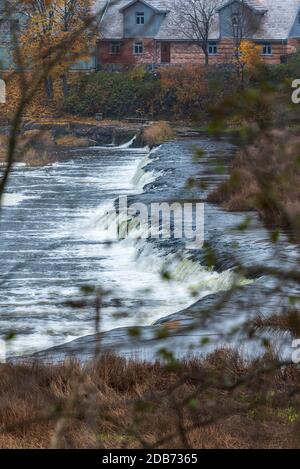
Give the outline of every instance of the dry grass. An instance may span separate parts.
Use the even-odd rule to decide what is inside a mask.
[[[51,131],[30,130],[23,133],[19,139],[15,155],[15,160],[24,162],[28,165],[33,166],[42,166],[50,163],[54,161],[51,151],[54,146],[54,142]],[[0,134],[0,161],[5,162],[6,156],[8,137]]]
[[[300,136],[286,131],[273,131],[265,134],[254,144],[239,152],[235,159],[229,180],[221,184],[209,197],[210,201],[222,204],[225,209],[234,211],[257,210],[267,225],[272,226],[276,225],[290,229],[294,239],[300,240],[300,162],[299,158],[300,146]]]
[[[164,142],[171,139],[174,135],[172,129],[168,123],[164,121],[158,121],[146,127],[143,132],[143,139],[146,145],[147,145],[151,148]]]
[[[56,139],[56,144],[58,145],[70,147],[81,147],[88,146],[96,142],[93,142],[87,138],[81,137],[77,137],[73,135],[66,135]]]
[[[0,134],[0,162],[4,161],[6,156],[6,150],[7,140],[7,136],[2,134]]]
[[[64,157],[62,151],[62,147],[83,147],[93,144],[93,142],[86,138],[80,138],[72,135],[68,135],[58,138],[55,142],[51,130],[30,130],[23,132],[19,140],[17,150],[15,156],[15,160],[24,162],[29,166],[44,166],[55,162]],[[7,136],[0,134],[0,162],[5,162],[6,156]]]
[[[274,314],[270,316],[258,316],[255,320],[253,325],[256,329],[261,330],[267,330],[273,333],[280,333],[284,334],[289,333],[295,338],[300,337],[300,314],[299,310],[295,309],[290,309],[284,314]]]
[[[82,117],[71,115],[65,114],[58,117],[42,117],[37,115],[28,120],[36,122],[36,124],[47,125],[65,126],[66,125],[78,124],[96,126],[102,127],[109,126],[113,126],[131,128],[137,128],[137,124],[126,120],[110,119],[106,118],[101,120],[86,116]]]
[[[52,136],[52,132],[49,130],[41,130],[35,129],[33,130],[28,130],[24,132],[23,133],[20,140],[22,144],[34,146],[39,147],[41,146],[48,147],[52,146],[54,144],[54,140]]]
[[[45,166],[52,163],[56,162],[58,160],[57,156],[48,149],[29,147],[25,152],[21,154],[18,160],[24,162],[27,166],[36,167]]]
[[[75,362],[58,365],[45,365],[36,363],[17,365],[7,364],[1,366],[0,383],[0,448],[45,448],[56,442],[55,446],[83,448],[91,447],[118,448],[133,448],[142,446],[145,441],[149,446],[173,448],[189,446],[196,448],[253,448],[257,447],[274,448],[296,447],[300,421],[298,392],[290,399],[291,392],[299,389],[300,382],[299,371],[291,367],[269,374],[266,370],[272,363],[271,358],[265,358],[250,364],[245,363],[236,353],[220,349],[205,360],[191,359],[174,368],[160,364],[138,363],[107,355],[98,362],[82,366]],[[64,431],[60,434],[62,413],[68,418],[64,423]],[[227,389],[228,385],[233,386],[231,391]],[[265,371],[257,375],[258,369]]]

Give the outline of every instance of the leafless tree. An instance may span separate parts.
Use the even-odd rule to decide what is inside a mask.
[[[179,31],[184,34],[186,38],[198,44],[201,48],[205,57],[205,64],[209,65],[209,50],[208,50],[210,34],[215,20],[216,12],[217,7],[221,5],[221,0],[175,0],[175,11],[173,23],[174,27]]]

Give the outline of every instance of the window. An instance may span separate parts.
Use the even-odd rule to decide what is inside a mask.
[[[214,55],[218,54],[218,46],[216,42],[210,42],[208,45],[208,54],[210,55]]]
[[[143,42],[135,42],[134,45],[133,50],[134,54],[143,54],[144,50],[144,47]]]
[[[272,45],[270,44],[264,44],[263,47],[262,51],[263,55],[272,55]]]
[[[236,14],[235,13],[232,17],[232,24],[235,26],[237,26],[239,22],[239,16]]]
[[[136,24],[141,25],[143,25],[145,23],[145,19],[144,12],[137,12],[136,15]]]
[[[298,22],[300,25],[300,11],[298,14]]]
[[[112,42],[111,45],[111,54],[117,55],[115,54],[120,54],[121,45],[120,42]]]
[[[19,30],[20,28],[20,23],[19,19],[15,19],[14,18],[13,23],[15,30]]]

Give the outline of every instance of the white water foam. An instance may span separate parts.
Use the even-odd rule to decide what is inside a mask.
[[[165,252],[152,243],[139,237],[136,220],[123,218],[115,223],[114,199],[120,195],[140,194],[147,183],[155,180],[161,173],[147,171],[149,163],[157,157],[157,149],[150,151],[121,149],[119,154],[113,148],[94,157],[90,155],[70,162],[61,162],[49,167],[15,171],[11,193],[19,195],[18,203],[29,197],[25,191],[29,187],[32,195],[40,197],[39,203],[20,208],[21,217],[10,217],[7,209],[7,224],[2,226],[5,242],[2,246],[5,269],[9,271],[16,261],[23,260],[23,265],[3,292],[3,311],[0,317],[1,331],[16,329],[16,339],[9,344],[9,354],[28,353],[94,332],[94,312],[92,308],[76,311],[61,302],[81,298],[80,286],[95,285],[111,292],[102,313],[101,329],[106,330],[128,325],[147,325],[164,316],[187,307],[199,298],[213,292],[228,288],[239,281],[231,271],[220,273],[210,271],[191,259],[184,253],[182,258]],[[119,241],[115,239],[116,226],[123,230],[128,223],[130,237]],[[170,280],[163,280],[161,273],[168,268]],[[145,237],[149,232],[146,222],[143,227]],[[114,299],[120,300],[121,305],[115,306]]]
[[[139,192],[142,192],[144,187],[148,184],[155,181],[155,180],[161,173],[153,171],[146,171],[145,169],[148,164],[153,161],[151,157],[152,152],[149,152],[140,162],[133,177],[131,182],[136,188]]]
[[[150,228],[147,221],[140,226],[141,221],[124,215],[118,216],[115,209],[115,200],[112,199],[101,204],[81,227],[81,235],[86,239],[103,244],[96,244],[97,255],[102,256],[103,271],[100,279],[109,285],[115,284],[118,296],[126,298],[137,304],[134,314],[128,316],[120,321],[116,320],[112,321],[109,314],[104,318],[102,324],[105,331],[114,327],[141,324],[145,325],[150,324],[163,316],[176,312],[189,306],[199,299],[214,292],[227,290],[235,285],[245,283],[244,279],[238,277],[230,270],[220,273],[206,268],[197,262],[190,259],[187,252],[180,259],[177,254],[170,254],[166,256],[145,239],[150,235]],[[136,194],[140,193],[144,185],[155,180],[160,173],[146,170],[147,165],[154,160],[150,157],[156,152],[152,151],[139,161],[134,175],[129,183],[128,187],[134,186]],[[168,270],[170,277],[168,281],[163,280],[162,272]],[[121,238],[127,233],[125,239],[118,240],[118,232]],[[114,314],[114,309],[110,308],[107,312]]]
[[[31,195],[14,193],[4,193],[1,201],[1,205],[4,206],[16,206],[18,205],[25,200],[31,199],[35,199],[39,198],[39,197],[35,195]]]
[[[135,135],[133,138],[123,144],[119,145],[114,145],[113,143],[109,145],[97,145],[89,147],[89,150],[119,150],[128,150],[130,147],[131,151],[132,151],[140,153],[142,152],[149,151],[149,147],[147,145],[143,148],[138,147],[136,148],[131,148],[131,147],[138,137]]]

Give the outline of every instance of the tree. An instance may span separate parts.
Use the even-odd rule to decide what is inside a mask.
[[[244,0],[239,0],[241,1],[233,2],[230,6],[230,12],[228,20],[229,22],[229,28],[231,32],[234,42],[234,47],[235,49],[234,54],[237,59],[240,52],[240,47],[243,40],[252,37],[253,33],[257,30],[260,20],[260,16],[251,10]]]
[[[92,28],[88,29],[85,26],[90,13],[91,4],[91,0],[20,0],[21,14],[25,19],[20,36],[20,43],[21,55],[24,61],[24,66],[32,71],[47,64],[51,60],[51,56],[60,44],[67,42],[68,38],[75,31],[79,31],[69,50],[64,55],[62,60],[56,64],[51,73],[45,80],[45,89],[47,97],[51,100],[53,97],[53,78],[61,77],[63,82],[63,87],[65,94],[67,89],[67,79],[66,74],[72,64],[81,59],[89,57],[93,43],[92,34]]]
[[[175,7],[176,13],[174,21],[174,27],[182,32],[186,37],[200,46],[205,56],[205,64],[209,65],[209,52],[208,50],[210,33],[213,25],[217,7],[221,4],[220,0],[175,0]]]
[[[250,71],[256,67],[260,63],[261,59],[261,54],[259,45],[256,44],[249,40],[242,40],[239,47],[238,52],[233,60],[237,68],[238,74],[241,80],[242,88],[244,85],[245,76],[245,72],[247,69]]]

